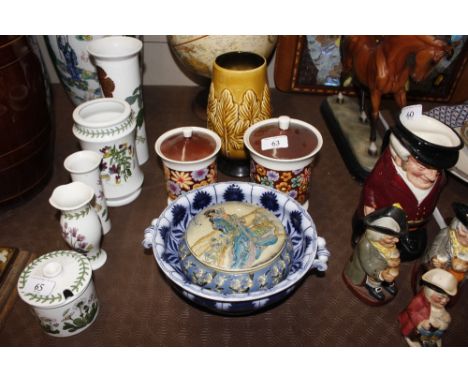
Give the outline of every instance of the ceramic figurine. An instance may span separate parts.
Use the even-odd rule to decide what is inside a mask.
[[[390,144],[383,152],[364,184],[359,204],[353,218],[353,243],[356,244],[364,230],[363,217],[377,209],[388,207],[395,203],[399,203],[408,216],[408,233],[400,238],[398,245],[402,261],[414,260],[423,254],[426,246],[427,237],[425,227],[435,208],[440,194],[446,182],[444,170],[455,165],[458,159],[459,151],[463,144],[458,134],[448,126],[434,119],[421,114],[422,108],[418,106],[404,108],[396,125],[390,135]]]
[[[371,305],[379,305],[390,302],[398,292],[397,286],[395,281],[399,274],[400,256],[396,244],[401,236],[407,232],[407,218],[405,212],[397,205],[390,207],[377,210],[365,217],[364,222],[367,229],[354,250],[352,257],[345,267],[343,277],[346,284],[355,295],[362,301]]]
[[[451,297],[455,296],[457,292],[457,281],[452,274],[442,269],[436,268],[423,274],[422,281],[424,286],[418,294],[414,297],[406,308],[399,314],[398,319],[400,323],[400,330],[409,346],[442,346],[442,336],[447,329],[451,321],[451,317],[445,308]]]
[[[406,105],[406,86],[409,78],[416,82],[424,80],[429,74],[434,64],[438,63],[443,57],[451,58],[453,51],[449,37],[419,35],[421,36],[404,36],[345,36],[341,42],[341,49],[343,57],[343,72],[352,74],[359,87],[365,86],[370,93],[371,107],[371,118],[370,141],[368,151],[370,155],[377,156],[376,135],[376,127],[379,115],[381,96],[385,94],[393,94],[395,101],[401,109]],[[364,92],[362,88],[361,115],[364,110]]]
[[[436,237],[426,255],[426,262],[428,266],[448,270],[457,280],[460,284],[466,277],[468,270],[468,205],[460,203],[453,203],[453,208],[455,215],[449,226],[441,230]]]

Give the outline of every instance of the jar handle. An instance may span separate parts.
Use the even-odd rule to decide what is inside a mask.
[[[142,246],[147,249],[152,248],[152,246],[153,238],[156,232],[156,227],[159,219],[155,218],[157,219],[152,220],[151,224],[149,227],[145,229],[144,234],[144,238],[142,242]]]
[[[319,236],[318,235],[317,242],[317,250],[316,257],[313,261],[311,267],[311,269],[316,269],[319,271],[326,271],[328,268],[328,260],[330,256],[330,252],[329,251],[326,247],[326,242],[324,238]]]

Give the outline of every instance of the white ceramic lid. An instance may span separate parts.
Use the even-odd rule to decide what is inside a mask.
[[[35,307],[46,308],[55,308],[66,304],[80,296],[90,282],[92,275],[92,270],[89,260],[83,255],[77,252],[64,250],[51,252],[41,256],[27,266],[20,275],[17,286],[18,292],[21,298],[28,304]]]
[[[202,263],[211,268],[229,272],[240,272],[253,271],[265,267],[280,254],[286,242],[286,233],[281,221],[269,211],[261,207],[251,204],[239,202],[226,202],[208,207],[193,218],[187,227],[186,236],[187,244],[194,256]]]

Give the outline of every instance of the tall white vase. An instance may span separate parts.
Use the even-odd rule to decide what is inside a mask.
[[[68,184],[59,186],[55,188],[49,200],[50,204],[57,209],[61,211],[60,224],[62,231],[62,237],[74,250],[83,254],[87,257],[91,264],[93,270],[99,269],[107,261],[107,254],[100,246],[102,235],[102,230],[100,221],[97,214],[90,203],[94,196],[94,190],[89,186],[80,182],[73,182]]]
[[[102,160],[100,166],[100,172],[104,193],[108,206],[113,207],[125,205],[135,200],[140,195],[144,176],[139,166],[135,150],[135,119],[129,104],[125,101],[115,98],[102,98],[83,103],[74,110],[73,115],[74,122],[73,133],[79,139],[82,150],[89,150],[102,154]]]
[[[92,41],[105,37],[102,35],[50,35],[44,37],[48,48],[50,57],[55,67],[57,73],[65,89],[75,106],[77,106],[83,102],[102,97],[102,95],[95,66],[91,63],[87,49],[88,44]]]
[[[88,185],[94,190],[95,197],[92,204],[99,217],[102,226],[103,234],[107,234],[111,228],[111,222],[109,216],[107,205],[103,190],[99,167],[103,154],[88,150],[82,150],[69,155],[64,162],[64,167],[70,174],[72,181],[79,181]]]
[[[119,36],[112,36],[93,41],[87,47],[89,53],[94,59],[97,68],[98,76],[102,91],[105,97],[113,97],[125,100],[130,104],[135,114],[137,128],[136,139],[136,149],[139,165],[143,164],[148,160],[149,156],[144,117],[144,112],[142,92],[142,84],[139,60],[139,54],[143,45],[141,41],[133,37]]]

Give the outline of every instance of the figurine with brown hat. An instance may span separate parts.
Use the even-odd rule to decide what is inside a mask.
[[[399,314],[398,318],[401,332],[409,346],[416,346],[433,347],[442,345],[442,337],[451,322],[451,317],[445,308],[451,297],[457,295],[457,281],[453,275],[447,271],[435,267],[422,275],[423,289],[414,297],[406,308]]]
[[[407,233],[407,217],[399,204],[374,211],[364,218],[365,232],[362,236],[343,272],[343,279],[350,290],[362,301],[370,305],[382,305],[392,300],[398,292],[397,285],[395,281],[399,274],[400,258],[399,251],[396,245],[400,237]]]
[[[464,146],[461,138],[452,128],[433,118],[423,115],[421,104],[402,109],[399,120],[390,133],[389,144],[385,149],[364,184],[359,204],[353,218],[353,245],[357,243],[365,228],[363,221],[364,217],[375,210],[399,203],[408,216],[408,233],[400,237],[398,245],[402,261],[410,261],[419,258],[424,254],[427,243],[426,225],[435,209],[441,192],[446,182],[444,171],[454,166],[458,162],[459,150]]]

